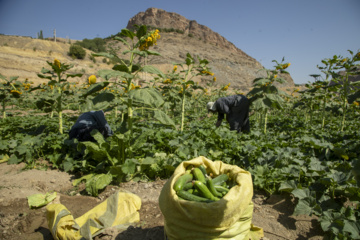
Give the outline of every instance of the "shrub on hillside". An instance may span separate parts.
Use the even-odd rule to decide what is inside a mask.
[[[105,44],[105,40],[101,38],[87,39],[86,38],[81,41],[77,42],[76,45],[80,45],[82,47],[90,50],[94,52],[105,52],[106,50]]]
[[[80,59],[84,59],[86,54],[86,51],[79,45],[71,45],[69,51],[69,56],[70,56],[75,59],[75,58]]]

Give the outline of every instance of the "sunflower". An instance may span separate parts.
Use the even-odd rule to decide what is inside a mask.
[[[59,68],[60,68],[61,64],[59,60],[58,59],[54,59],[54,65],[58,67]]]
[[[95,75],[91,75],[90,77],[89,75],[88,82],[90,85],[95,84],[97,79]]]

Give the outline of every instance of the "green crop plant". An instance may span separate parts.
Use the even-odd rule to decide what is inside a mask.
[[[352,50],[348,50],[351,56],[352,57],[345,58],[335,55],[332,60],[336,62],[337,69],[344,69],[344,75],[341,75],[339,72],[331,71],[334,83],[337,83],[338,90],[342,103],[342,117],[340,131],[343,131],[345,124],[348,105],[348,99],[349,95],[357,89],[353,86],[360,86],[360,81],[354,82],[349,82],[349,75],[360,75],[360,64],[356,64],[356,62],[360,61],[360,52],[354,54]]]
[[[0,98],[2,105],[2,114],[3,118],[6,118],[6,103],[10,102],[12,98],[20,98],[23,93],[21,90],[22,83],[18,81],[17,82],[18,76],[10,77],[9,81],[5,76],[4,76],[0,74],[0,80],[1,78],[0,85]]]
[[[268,132],[267,131],[267,122],[269,110],[274,109],[279,109],[283,108],[284,100],[282,96],[287,96],[287,94],[274,85],[275,82],[282,83],[286,81],[277,75],[281,73],[284,74],[288,74],[286,70],[290,65],[290,63],[284,63],[284,57],[281,63],[279,63],[275,60],[272,61],[276,63],[273,70],[265,69],[261,69],[266,72],[266,77],[257,78],[253,80],[253,88],[247,95],[250,100],[252,106],[254,110],[261,113],[261,121],[264,127],[264,133]]]
[[[71,69],[74,66],[59,62],[56,58],[53,62],[46,61],[51,68],[50,70],[43,68],[41,72],[42,73],[37,76],[48,81],[45,85],[49,86],[49,91],[43,91],[48,94],[42,94],[43,98],[38,101],[37,106],[40,108],[48,108],[51,112],[56,111],[58,115],[59,123],[59,133],[63,135],[63,117],[62,115],[64,103],[66,100],[64,97],[66,91],[70,84],[68,78],[80,77],[84,74],[66,74],[67,71]],[[36,90],[43,89],[41,85]]]
[[[185,106],[187,97],[192,97],[192,92],[197,89],[204,91],[204,88],[200,86],[195,82],[193,80],[194,77],[199,75],[206,76],[208,75],[213,76],[214,74],[210,72],[208,66],[207,66],[209,62],[205,59],[197,58],[197,61],[192,57],[190,53],[187,53],[185,63],[177,63],[174,67],[173,71],[165,76],[163,83],[167,84],[171,83],[170,92],[176,92],[179,97],[179,100],[181,100],[181,108],[180,112],[181,116],[180,127],[180,132],[184,131],[185,115]],[[174,97],[174,104],[175,106],[177,97]],[[169,90],[169,87],[165,87],[164,90]],[[177,71],[179,66],[181,69]]]
[[[69,140],[66,134],[59,134],[59,120],[42,114],[32,114],[37,109],[32,98],[47,98],[49,104],[44,107],[55,112],[58,105],[49,101],[58,97],[57,75],[43,74],[48,80],[46,84],[25,92],[29,85],[15,84],[16,90],[24,93],[17,99],[11,94],[12,86],[1,80],[1,92],[8,95],[7,107],[11,104],[11,110],[21,110],[30,114],[0,118],[0,160],[12,165],[23,161],[28,168],[38,167],[37,159],[48,161],[52,168],[59,168],[80,177],[73,185],[85,180],[87,194],[98,195],[105,186],[125,181],[150,181],[170,178],[176,168],[181,162],[201,156],[239,166],[252,174],[254,189],[266,192],[268,196],[275,194],[294,198],[294,215],[315,215],[318,223],[313,225],[314,229],[320,227],[324,232],[324,239],[359,239],[360,219],[360,177],[359,90],[352,89],[354,83],[348,82],[349,91],[345,94],[343,81],[346,75],[333,75],[336,71],[345,69],[341,58],[337,57],[331,67],[325,63],[319,68],[322,73],[330,73],[329,78],[317,79],[298,97],[285,97],[273,88],[278,74],[289,64],[279,63],[263,78],[256,81],[256,92],[252,107],[259,106],[258,110],[264,120],[259,124],[255,121],[249,134],[237,134],[227,128],[215,128],[211,120],[204,120],[206,102],[228,93],[222,89],[227,86],[214,86],[214,79],[210,79],[211,93],[205,89],[193,89],[197,84],[186,87],[185,83],[191,80],[193,74],[203,74],[210,78],[211,74],[201,72],[196,59],[180,64],[165,74],[144,63],[143,59],[151,50],[139,49],[139,39],[151,32],[146,31],[143,35],[135,31],[133,37],[117,36],[130,45],[114,63],[114,69],[101,71],[95,75],[89,76],[86,85],[79,84],[76,88],[71,82],[63,88],[62,109],[104,110],[109,124],[114,131],[114,135],[105,139],[99,131],[92,132],[95,142],[76,142],[76,139]],[[179,93],[185,85],[184,127],[182,131],[156,119],[165,110],[180,128],[183,94]],[[138,84],[139,74],[145,71],[155,78],[151,81]],[[73,124],[77,117],[63,114],[64,130]],[[346,121],[341,132],[343,99],[347,95]],[[304,112],[311,114],[312,122],[304,121]],[[330,87],[327,82],[332,76],[338,82]],[[129,129],[129,114],[132,110],[132,121],[131,136]],[[121,118],[111,112],[115,107],[121,112]],[[115,59],[117,52],[110,52],[111,60]],[[348,77],[357,72],[349,68]],[[292,106],[301,103],[301,111]],[[266,107],[271,114],[265,114]],[[14,84],[19,80],[11,79]],[[266,118],[267,127],[263,126]],[[133,104],[128,104],[130,98]]]
[[[119,94],[111,93],[99,95],[97,97],[97,104],[107,104],[114,108],[120,105],[125,105],[127,111],[126,118],[127,128],[131,134],[133,127],[133,123],[134,111],[137,107],[143,109],[149,110],[154,112],[154,117],[162,123],[169,125],[173,125],[172,120],[165,115],[159,108],[164,102],[161,96],[156,90],[155,88],[143,88],[139,85],[134,84],[140,72],[148,73],[163,76],[163,73],[158,69],[152,66],[148,65],[141,66],[141,64],[136,62],[136,58],[145,57],[149,55],[161,55],[158,53],[148,49],[155,44],[160,37],[158,30],[148,31],[145,25],[138,27],[136,33],[127,29],[122,29],[120,36],[115,36],[114,40],[118,41],[124,45],[127,49],[121,53],[129,56],[129,60],[126,61],[119,57],[117,53],[113,50],[108,53],[101,53],[93,54],[93,56],[99,56],[114,59],[120,64],[115,64],[112,70],[100,70],[98,74],[107,81],[96,84],[84,95],[86,97],[99,91],[111,83],[118,89]],[[116,78],[115,82],[109,82],[111,78]]]

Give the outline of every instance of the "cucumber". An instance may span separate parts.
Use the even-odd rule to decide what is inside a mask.
[[[177,192],[183,189],[184,185],[189,182],[193,179],[193,175],[190,173],[185,173],[185,174],[179,177],[175,183],[173,187],[173,189]]]
[[[199,165],[198,167],[202,172],[204,175],[205,176],[207,176],[207,173],[205,168],[204,165]]]
[[[229,189],[225,187],[217,185],[214,186],[217,191],[218,192],[227,194],[225,193],[229,192]]]
[[[187,190],[192,189],[194,185],[193,182],[188,182],[183,186],[182,190]]]
[[[221,185],[229,179],[229,178],[228,174],[222,174],[218,176],[212,179],[212,180],[215,186],[216,185]]]
[[[202,202],[211,202],[213,201],[206,198],[197,196],[190,193],[186,191],[182,190],[181,190],[177,192],[177,194],[179,197],[179,198],[191,201]]]
[[[217,191],[215,187],[214,186],[212,179],[209,176],[207,179],[207,186],[211,193],[216,197],[217,197],[221,198],[223,195]]]
[[[206,180],[205,176],[202,171],[198,168],[193,168],[192,171],[193,177],[197,180],[205,184],[206,184]]]
[[[201,195],[208,199],[215,201],[219,200],[219,198],[215,197],[210,191],[205,184],[198,180],[196,180],[195,182],[194,180],[194,185],[197,190],[201,193]]]

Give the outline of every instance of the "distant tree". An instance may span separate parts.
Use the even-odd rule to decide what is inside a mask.
[[[94,52],[105,52],[106,50],[105,44],[105,40],[101,38],[87,39],[86,38],[81,41],[77,42],[76,45],[78,45],[82,47],[90,50]]]
[[[40,39],[44,39],[43,36],[43,32],[41,29],[39,33],[37,33],[37,38]]]
[[[69,56],[70,56],[75,59],[75,58],[80,59],[84,59],[86,55],[86,51],[79,45],[74,44],[70,46],[69,52]]]

